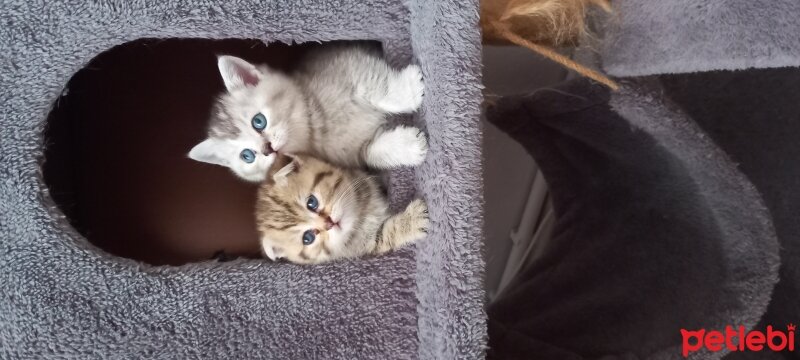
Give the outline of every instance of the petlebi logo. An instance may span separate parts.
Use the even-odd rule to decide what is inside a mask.
[[[754,330],[747,332],[744,326],[738,327],[726,326],[725,331],[700,329],[692,331],[681,328],[682,340],[682,356],[687,358],[690,353],[698,351],[703,348],[715,352],[727,349],[732,352],[743,351],[791,351],[795,351],[795,325],[790,323],[786,326],[786,331],[767,326],[766,332]]]

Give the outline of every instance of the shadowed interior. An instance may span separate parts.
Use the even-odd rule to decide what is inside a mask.
[[[45,135],[47,145],[43,170],[45,181],[55,202],[65,213],[73,226],[92,243],[114,255],[140,260],[152,264],[179,264],[210,259],[218,251],[240,256],[259,256],[253,214],[256,186],[239,180],[226,168],[192,161],[186,155],[193,145],[204,139],[211,103],[223,87],[216,63],[217,54],[232,54],[256,63],[266,63],[277,69],[289,70],[309,45],[264,44],[259,40],[142,39],[115,47],[99,55],[71,79],[50,114]]]

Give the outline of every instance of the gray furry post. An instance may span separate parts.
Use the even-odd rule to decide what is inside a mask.
[[[482,358],[486,347],[486,317],[483,307],[481,240],[481,216],[480,42],[477,1],[320,0],[272,1],[243,0],[227,2],[156,0],[81,2],[57,0],[38,5],[24,0],[0,1],[0,46],[4,51],[0,69],[0,241],[0,359],[93,359],[126,358],[175,359],[314,359],[449,359]],[[191,263],[179,267],[152,266],[104,253],[71,228],[38,177],[47,140],[42,133],[48,114],[69,80],[95,56],[118,45],[141,38],[261,39],[265,42],[305,43],[343,39],[371,39],[396,45],[390,58],[413,58],[425,76],[425,102],[414,119],[429,135],[431,149],[422,165],[398,173],[389,194],[409,190],[428,200],[431,222],[428,242],[373,259],[308,266],[243,260]]]

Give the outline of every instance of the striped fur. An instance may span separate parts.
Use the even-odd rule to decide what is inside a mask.
[[[420,239],[426,234],[428,226],[427,207],[422,200],[414,200],[401,214],[389,215],[387,201],[376,178],[361,170],[339,168],[311,157],[298,156],[292,159],[282,157],[277,161],[288,164],[284,166],[276,165],[269,178],[259,189],[256,207],[256,221],[264,253],[273,260],[284,258],[292,262],[304,264],[316,264],[330,261],[385,253]],[[304,232],[309,230],[316,231],[316,239],[311,245],[304,245],[302,240]],[[307,201],[312,194],[320,202],[317,212],[307,209]],[[326,225],[326,218],[337,225],[329,229]]]

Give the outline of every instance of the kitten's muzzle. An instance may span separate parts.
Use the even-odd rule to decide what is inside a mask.
[[[325,224],[326,230],[329,230],[333,228],[333,227],[337,227],[339,226],[338,222],[333,222],[329,215],[327,216],[325,220]]]
[[[262,153],[267,156],[275,152],[276,152],[273,148],[271,144],[271,142],[266,142],[262,150]]]

